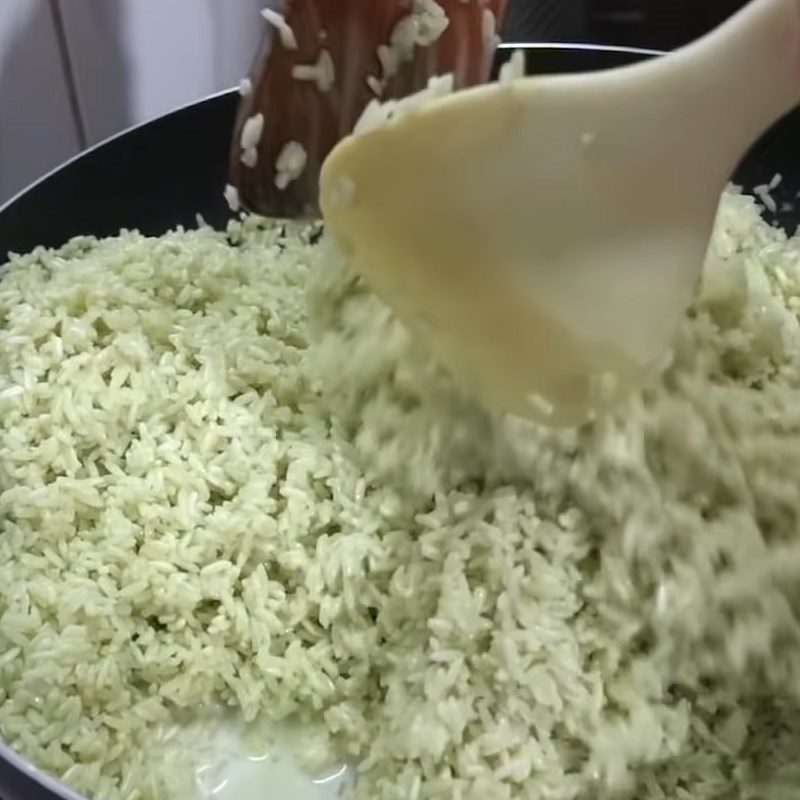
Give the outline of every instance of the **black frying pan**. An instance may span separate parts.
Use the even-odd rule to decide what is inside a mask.
[[[158,235],[177,225],[195,226],[197,213],[213,226],[222,226],[231,215],[221,194],[226,181],[229,143],[238,97],[233,90],[192,105],[113,138],[69,162],[0,208],[0,265],[9,252],[25,253],[38,245],[56,247],[78,234],[113,235],[122,228],[137,229],[146,234]],[[797,195],[800,190],[800,159],[795,154],[800,138],[800,110],[782,121],[759,143],[741,166],[735,180],[748,188],[767,182],[777,173],[784,175],[782,185],[773,193],[781,210],[770,218],[793,233],[800,221],[800,207]],[[580,72],[621,66],[655,56],[653,51],[571,45],[527,46],[529,73]],[[0,800],[80,800],[77,796],[34,769],[0,743]],[[500,60],[507,58],[511,49],[503,47]]]
[[[221,193],[225,184],[230,134],[238,98],[235,92],[227,92],[187,107],[111,139],[75,159],[42,180],[0,209],[0,264],[8,252],[26,252],[38,245],[59,246],[76,234],[113,235],[123,228],[135,228],[146,234],[160,234],[177,225],[194,226],[198,212],[212,225],[221,226],[230,215]],[[758,144],[735,178],[747,188],[768,182],[779,171],[785,179],[775,194],[779,207],[786,203],[795,204],[800,186],[800,158],[796,157],[796,144],[800,139],[800,112],[786,119]],[[528,46],[530,73],[574,72],[616,67],[656,55],[650,51],[570,45]],[[776,214],[776,220],[794,232],[800,217],[794,209]],[[500,57],[505,59],[510,51],[504,47]]]

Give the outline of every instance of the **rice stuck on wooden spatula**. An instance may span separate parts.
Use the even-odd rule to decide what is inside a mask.
[[[507,0],[290,0],[261,12],[270,31],[250,77],[241,82],[242,99],[236,123],[230,161],[230,185],[225,192],[233,208],[243,207],[270,216],[294,216],[317,212],[319,174],[323,162],[337,142],[350,133],[370,101],[403,97],[425,88],[434,76],[452,75],[457,89],[484,82],[489,74]]]

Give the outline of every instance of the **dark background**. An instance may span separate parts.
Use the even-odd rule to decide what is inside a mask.
[[[617,45],[661,49],[672,49],[699,37],[746,4],[746,0],[511,0],[505,38],[510,41],[566,41]]]

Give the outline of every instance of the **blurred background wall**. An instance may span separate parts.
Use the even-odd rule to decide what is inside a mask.
[[[262,6],[281,0],[0,0],[0,203],[72,155],[118,131],[210,93],[235,85],[248,69],[265,29],[258,12]],[[669,49],[697,37],[744,4],[746,0],[513,0],[505,38],[510,41],[579,41]]]

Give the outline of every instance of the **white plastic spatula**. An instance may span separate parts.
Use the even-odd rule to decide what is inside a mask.
[[[711,35],[674,54],[636,66],[586,75],[531,78],[461,92],[399,116],[376,130],[344,140],[328,158],[322,173],[321,202],[329,231],[351,257],[354,266],[407,323],[427,337],[436,355],[481,398],[496,408],[559,425],[578,424],[650,378],[663,363],[679,320],[690,301],[706,252],[720,196],[738,161],[759,135],[800,100],[800,0],[756,0]]]

